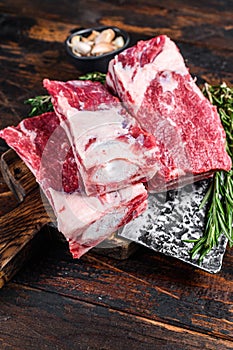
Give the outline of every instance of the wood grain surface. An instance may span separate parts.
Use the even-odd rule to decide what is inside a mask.
[[[9,281],[31,255],[31,251],[33,250],[34,240],[36,236],[45,225],[51,222],[51,219],[46,210],[45,202],[42,199],[42,194],[39,189],[34,177],[26,166],[12,150],[9,150],[2,155],[1,160],[1,172],[5,181],[9,188],[15,196],[18,204],[4,215],[0,217],[0,289],[8,281]]]
[[[4,257],[4,238],[23,235],[22,220],[32,231],[44,226],[21,254],[15,255],[12,271],[8,271],[9,265],[6,257],[4,265],[7,273],[11,274],[20,268],[19,261],[25,261],[25,255],[31,254],[31,258],[0,291],[0,349],[6,350],[49,349],[105,349],[154,349],[178,350],[203,349],[217,350],[233,349],[233,250],[228,247],[225,254],[222,269],[218,274],[212,275],[174,259],[153,252],[141,246],[129,259],[120,260],[90,252],[78,260],[73,260],[65,241],[60,239],[56,229],[46,225],[46,216],[42,217],[43,225],[38,227],[36,221],[32,221],[31,210],[36,214],[40,203],[38,188],[23,186],[25,192],[18,186],[18,199],[12,193],[0,175],[0,226],[4,228],[3,243],[0,248],[0,256]],[[146,39],[159,34],[166,34],[176,41],[192,74],[200,85],[207,81],[212,84],[227,83],[233,85],[233,12],[232,1],[203,0],[197,1],[168,0],[163,2],[156,0],[135,0],[91,1],[0,0],[0,128],[16,124],[28,115],[29,107],[23,103],[27,98],[46,93],[42,86],[42,78],[47,78],[63,80],[76,79],[81,73],[68,57],[65,50],[64,41],[69,33],[76,28],[103,25],[116,25],[130,32],[132,44],[141,39]],[[13,217],[4,222],[4,218],[16,209],[19,221]],[[27,206],[26,195],[33,192],[33,206]],[[7,145],[0,139],[0,154],[7,150]],[[8,160],[17,179],[17,167]]]
[[[14,193],[19,203],[23,201],[27,195],[31,195],[29,193],[38,188],[38,185],[35,178],[26,165],[17,155],[13,150],[9,150],[2,154],[0,162],[1,172],[4,180],[9,189]]]
[[[147,318],[109,307],[107,308],[103,306],[68,297],[63,295],[53,294],[33,288],[15,284],[11,284],[2,294],[4,301],[1,305],[1,318],[2,322],[1,333],[4,337],[0,344],[6,348],[23,349],[28,350],[34,348],[35,343],[38,349],[43,349],[55,347],[55,349],[120,349],[124,350],[133,349],[162,349],[166,350],[181,349],[185,350],[202,348],[211,350],[215,349],[224,350],[228,350],[232,349],[232,342],[222,339],[217,340],[205,333],[193,331],[173,325],[158,321],[154,321]],[[13,338],[9,329],[15,329],[15,322],[18,322],[18,329]],[[17,298],[17,304],[12,303]],[[20,320],[18,315],[21,315]],[[24,336],[22,340],[22,333]]]

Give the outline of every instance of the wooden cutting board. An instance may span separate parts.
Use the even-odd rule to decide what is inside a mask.
[[[0,289],[18,271],[33,252],[33,248],[37,243],[38,233],[51,222],[55,222],[55,218],[52,210],[49,204],[43,196],[36,181],[34,176],[24,163],[13,150],[9,150],[1,156],[1,169],[3,177],[7,185],[17,198],[18,204],[14,209],[0,218]],[[138,248],[137,244],[126,239],[114,235],[107,241],[92,250],[97,253],[110,256],[119,259],[126,259]],[[57,234],[57,240],[64,236]]]
[[[43,206],[39,189],[34,177],[23,162],[19,158],[14,151],[10,150],[2,155],[1,160],[1,170],[5,181],[8,186],[15,195],[18,201],[18,206],[0,218],[0,288],[21,268],[23,264],[31,255],[32,247],[34,239],[40,230],[51,220]]]

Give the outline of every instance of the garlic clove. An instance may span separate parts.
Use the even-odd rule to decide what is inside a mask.
[[[124,46],[124,40],[122,36],[120,36],[116,38],[112,43],[116,48],[120,48]]]
[[[99,42],[101,43],[96,44],[93,48],[91,52],[92,55],[99,55],[113,51],[114,51],[114,46],[112,44],[104,42]]]
[[[73,51],[75,54],[78,53],[82,55],[86,55],[90,53],[91,51],[91,47],[88,43],[80,41],[79,41],[75,43],[76,44],[72,46]]]
[[[75,45],[77,45],[75,44],[81,40],[81,37],[78,35],[76,35],[72,37],[68,43],[69,46],[71,47]]]
[[[90,43],[89,42],[91,41],[87,39],[89,38],[84,37],[81,37],[81,41],[84,42]]]
[[[94,41],[96,38],[100,33],[98,31],[94,30],[92,32],[86,39],[88,39],[88,41]]]
[[[80,53],[73,49],[72,51],[75,55],[75,56],[79,57],[83,57],[82,56]]]
[[[95,44],[101,43],[102,42],[111,43],[112,41],[115,37],[115,32],[111,29],[105,29],[107,30],[103,30],[95,39]]]
[[[90,41],[85,38],[85,40],[82,39],[81,41],[87,43],[91,48],[94,44],[94,42],[92,41]]]

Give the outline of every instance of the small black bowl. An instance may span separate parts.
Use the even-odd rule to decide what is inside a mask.
[[[86,29],[82,29],[74,32],[68,36],[65,42],[67,52],[72,59],[73,62],[76,66],[79,71],[83,73],[93,72],[97,71],[102,73],[106,73],[108,69],[108,65],[110,60],[114,58],[115,55],[121,52],[129,46],[130,41],[130,37],[128,33],[123,30],[113,26],[102,26],[100,27],[95,27]],[[124,40],[124,46],[118,49],[102,55],[98,56],[85,56],[79,57],[74,54],[69,44],[73,36],[79,35],[84,37],[88,37],[94,29],[95,31],[101,32],[106,29],[111,29],[115,31],[116,37],[122,36]]]

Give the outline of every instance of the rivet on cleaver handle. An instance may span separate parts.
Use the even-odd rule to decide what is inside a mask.
[[[11,190],[15,193],[19,203],[17,207],[0,218],[0,289],[4,284],[4,283],[10,280],[13,276],[22,266],[29,256],[30,247],[35,236],[40,231],[42,227],[51,222],[51,218],[48,214],[44,206],[45,204],[41,197],[41,193],[33,175],[14,151],[10,150],[3,154],[1,158],[1,169],[3,177]]]

